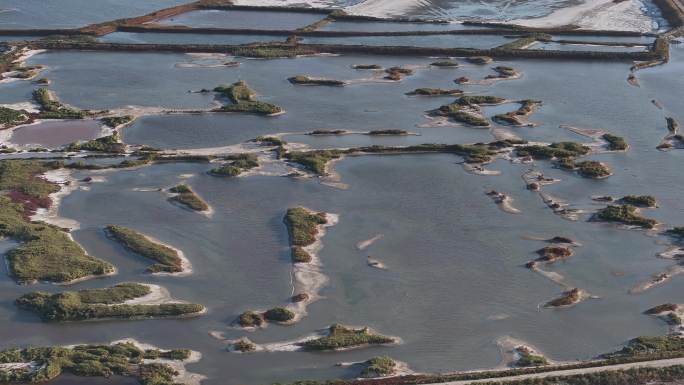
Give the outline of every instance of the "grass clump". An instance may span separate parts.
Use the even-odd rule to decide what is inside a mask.
[[[293,84],[300,85],[306,85],[329,86],[345,86],[347,83],[344,81],[332,79],[328,79],[312,78],[308,76],[302,75],[298,75],[293,77],[288,78],[288,81]]]
[[[327,336],[322,337],[302,342],[298,344],[306,350],[321,351],[357,347],[367,345],[372,345],[393,343],[396,341],[392,338],[377,334],[371,332],[369,328],[354,329],[335,324],[329,327]]]
[[[292,320],[296,316],[293,312],[285,308],[281,307],[278,307],[267,310],[263,315],[266,320],[274,322],[287,322]]]
[[[102,123],[109,127],[114,128],[125,125],[129,124],[136,118],[131,115],[125,115],[123,116],[104,117],[100,119]]]
[[[619,136],[614,135],[607,133],[601,137],[608,142],[608,149],[612,151],[623,151],[628,150],[629,146],[625,140],[625,139]]]
[[[247,153],[231,155],[225,158],[228,162],[219,167],[210,170],[208,174],[215,176],[221,176],[232,177],[240,175],[242,172],[259,166],[257,157],[255,154]]]
[[[179,203],[188,208],[195,211],[204,211],[209,209],[209,205],[196,194],[189,186],[184,184],[181,184],[171,188],[169,191],[176,194],[168,199],[171,201]]]
[[[378,356],[368,360],[364,363],[365,367],[360,374],[361,377],[366,378],[385,377],[393,374],[397,365],[396,361],[391,358],[387,356]]]
[[[177,251],[167,246],[152,241],[142,234],[134,230],[120,226],[114,225],[107,225],[106,230],[110,237],[120,243],[134,253],[158,262],[146,268],[148,273],[175,273],[183,271],[182,265],[182,261]]]
[[[569,158],[572,158],[585,155],[589,153],[591,149],[588,147],[576,142],[558,142],[547,146],[539,145],[526,146],[516,147],[516,154],[519,156],[529,156],[535,159]]]
[[[638,209],[634,206],[628,204],[626,205],[610,205],[605,208],[598,211],[594,216],[595,220],[607,222],[616,222],[628,225],[640,227],[647,229],[653,229],[657,223],[656,220],[644,217],[638,214]]]
[[[236,351],[243,352],[243,353],[256,351],[256,345],[248,339],[247,338],[243,338],[234,343],[232,347]]]
[[[645,207],[650,208],[657,207],[657,201],[655,197],[648,195],[642,195],[638,196],[634,195],[628,195],[618,200],[622,203],[627,204],[638,207]]]
[[[245,81],[239,81],[230,85],[224,85],[216,87],[214,91],[228,98],[233,103],[225,105],[214,111],[231,112],[246,112],[260,114],[270,115],[279,113],[283,111],[281,107],[270,103],[263,102],[256,100],[256,92],[249,87]]]
[[[121,153],[125,152],[125,145],[120,140],[118,132],[115,132],[111,135],[95,139],[80,143],[75,142],[68,145],[65,150],[70,152],[87,151],[113,153]]]
[[[71,291],[55,294],[36,292],[26,294],[14,301],[18,307],[37,313],[45,321],[76,321],[117,318],[121,319],[170,317],[187,315],[202,311],[204,307],[197,304],[174,303],[156,304],[123,304],[127,300],[143,297],[150,292],[149,286],[131,283],[122,284],[106,289],[96,289],[76,291]]]

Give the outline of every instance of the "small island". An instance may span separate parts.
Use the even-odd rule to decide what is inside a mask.
[[[219,112],[242,112],[266,115],[274,115],[282,113],[283,109],[279,106],[269,103],[256,100],[256,92],[249,87],[245,81],[239,81],[230,85],[224,85],[213,88],[215,92],[228,98],[233,104],[227,104],[212,111]]]
[[[382,70],[383,68],[382,66],[375,64],[354,64],[356,65],[352,65],[353,70],[354,69],[363,70]]]
[[[264,326],[269,321],[284,324],[286,324],[295,319],[295,314],[290,310],[283,307],[277,307],[261,312],[251,311],[251,310],[243,312],[237,319],[236,323],[242,327],[249,328],[256,328]]]
[[[463,94],[463,91],[458,89],[452,89],[430,88],[418,88],[414,90],[406,93],[406,95],[411,96],[459,96]]]
[[[547,246],[541,249],[537,250],[539,257],[536,261],[551,263],[555,262],[559,260],[563,260],[568,258],[574,255],[574,251],[570,247],[558,245],[552,246]]]
[[[466,57],[467,61],[473,64],[484,65],[489,64],[493,62],[493,58],[486,56],[472,56],[470,57]]]
[[[430,63],[431,66],[442,68],[456,68],[460,66],[458,62],[451,60],[442,60]]]
[[[385,70],[386,74],[385,79],[395,81],[401,81],[404,77],[413,75],[415,72],[415,70],[408,68],[399,67],[395,66]]]
[[[131,115],[125,115],[121,116],[114,116],[104,117],[100,119],[103,124],[111,128],[117,129],[123,127],[132,123],[135,119],[135,117]]]
[[[629,146],[623,137],[618,136],[607,133],[600,137],[607,142],[607,149],[611,151],[624,151],[628,150]]]
[[[208,173],[213,176],[222,177],[235,177],[248,170],[255,168],[259,166],[258,160],[256,155],[251,153],[244,153],[242,154],[230,155],[225,158],[228,162],[219,167],[211,169]]]
[[[315,78],[303,75],[299,75],[292,77],[288,78],[289,82],[296,85],[324,86],[330,86],[339,87],[344,86],[348,84],[348,82],[339,80],[319,78]]]
[[[648,195],[639,195],[641,196],[633,195],[628,195],[616,201],[620,204],[626,204],[631,205],[636,207],[649,208],[654,208],[658,207],[656,198],[652,196]]]
[[[556,308],[569,307],[573,306],[577,304],[583,300],[588,296],[586,292],[578,288],[574,288],[565,292],[558,298],[552,300],[546,303],[544,307]]]
[[[313,151],[299,152],[301,151],[286,152],[285,157],[288,161],[302,165],[306,169],[318,175],[323,176],[328,174],[327,167],[328,162],[335,159],[339,159],[342,155],[342,152],[338,150],[317,150]]]
[[[404,130],[396,129],[387,129],[383,130],[376,130],[370,131],[365,135],[374,136],[407,136],[411,134],[408,131]]]
[[[297,343],[303,350],[316,351],[333,351],[361,347],[371,345],[377,345],[392,344],[397,342],[396,338],[384,336],[376,333],[367,327],[356,329],[336,324],[334,324],[329,327],[325,336],[304,341]]]
[[[399,367],[398,362],[387,356],[376,356],[362,363],[363,368],[359,376],[362,378],[376,378],[389,377],[397,374]]]
[[[639,209],[631,205],[628,204],[624,205],[610,205],[594,214],[592,218],[593,221],[611,222],[615,222],[630,226],[634,226],[649,229],[654,228],[658,223],[656,220],[639,215]]]
[[[188,264],[180,251],[163,244],[154,241],[147,236],[134,230],[120,226],[114,225],[108,225],[104,230],[110,238],[120,243],[132,252],[144,257],[151,259],[157,262],[146,269],[146,272],[155,274],[162,273],[168,273],[172,274],[176,273],[187,272],[188,268]]]
[[[521,106],[518,110],[502,114],[495,115],[493,118],[496,122],[508,124],[515,126],[530,126],[531,124],[527,122],[527,118],[534,113],[537,108],[542,105],[542,101],[528,99],[526,100],[520,101]]]
[[[124,283],[105,289],[88,289],[77,291],[68,291],[56,294],[41,292],[34,292],[26,294],[17,299],[15,303],[18,307],[38,314],[43,321],[75,321],[121,319],[134,319],[184,317],[199,315],[205,311],[204,306],[176,301],[168,298],[168,293],[156,286],[133,283]],[[152,293],[152,287],[156,292]]]
[[[547,359],[542,355],[536,352],[529,347],[524,345],[520,345],[514,349],[517,359],[514,363],[514,366],[519,367],[534,367],[548,365],[549,363]]]
[[[592,150],[588,147],[577,142],[559,142],[557,143],[553,143],[549,145],[542,145],[520,146],[515,149],[517,156],[524,157],[530,157],[534,159],[572,158],[588,154]]]
[[[447,118],[468,125],[478,127],[489,127],[490,125],[488,120],[477,106],[464,105],[458,102],[446,105],[443,105],[435,110],[429,111],[429,115]]]
[[[205,211],[209,210],[209,205],[196,194],[191,188],[191,187],[185,184],[180,184],[168,190],[172,193],[175,194],[169,198],[169,201],[178,203],[191,210],[198,211]]]

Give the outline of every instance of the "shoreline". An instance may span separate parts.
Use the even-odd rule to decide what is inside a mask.
[[[193,273],[193,269],[192,265],[190,261],[185,255],[183,251],[160,240],[151,236],[145,234],[139,233],[151,242],[167,247],[175,251],[178,257],[181,261],[181,267],[182,271],[178,272],[171,273],[167,272],[159,272],[151,273],[151,275],[158,276],[174,276],[181,277],[190,275]]]

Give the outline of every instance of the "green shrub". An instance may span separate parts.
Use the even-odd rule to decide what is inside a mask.
[[[326,175],[326,166],[328,162],[334,159],[338,159],[341,155],[341,152],[337,150],[313,150],[315,151],[298,152],[300,151],[286,153],[285,158],[292,162],[300,164],[308,170],[319,175]]]
[[[128,115],[123,115],[125,116],[121,116],[105,117],[101,118],[102,123],[108,126],[109,127],[114,128],[131,123],[135,118],[134,116]]]
[[[259,166],[258,159],[255,154],[247,153],[232,155],[225,158],[229,162],[219,167],[211,169],[209,172],[210,175],[232,177],[240,175],[242,172]]]
[[[256,100],[256,92],[249,87],[244,81],[239,81],[230,85],[224,85],[216,87],[214,91],[227,97],[233,104],[228,104],[221,107],[216,111],[231,112],[246,112],[260,114],[266,114],[270,115],[282,112],[282,108],[273,104],[259,101]]]
[[[588,147],[578,143],[572,142],[560,142],[558,143],[553,143],[547,146],[537,145],[516,147],[516,154],[519,156],[530,156],[536,159],[567,158],[572,158],[585,155],[589,153],[591,149]]]
[[[14,126],[22,123],[28,120],[28,115],[26,111],[20,110],[15,110],[10,108],[4,107],[0,107],[0,126],[4,126],[5,128]]]
[[[574,163],[574,166],[577,168],[580,175],[589,178],[603,178],[607,177],[611,175],[611,171],[607,166],[600,162],[596,161],[583,161]]]
[[[125,145],[120,142],[119,133],[115,132],[111,135],[80,143],[76,142],[70,144],[66,147],[66,151],[74,152],[79,151],[92,151],[96,152],[119,153],[125,152]]]

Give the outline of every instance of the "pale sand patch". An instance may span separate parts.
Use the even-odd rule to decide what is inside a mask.
[[[502,211],[512,214],[518,214],[522,212],[511,204],[513,200],[509,195],[492,190],[492,191],[486,193],[486,195],[490,197],[497,205]]]
[[[497,170],[486,170],[482,164],[477,164],[463,163],[463,167],[466,172],[476,175],[487,176],[496,176],[501,175],[501,171]]]
[[[644,282],[639,283],[629,290],[629,294],[639,294],[651,289],[656,286],[663,284],[667,282],[675,276],[679,275],[684,273],[684,267],[679,265],[675,265],[668,268],[664,271],[660,273],[654,275],[651,279]]]
[[[45,52],[47,50],[31,50],[27,48],[22,48],[21,53],[19,57],[13,61],[13,63],[23,65],[26,60],[35,55]],[[31,80],[37,76],[43,69],[37,71],[32,77],[23,79],[11,77],[6,77],[14,75],[17,71],[11,71],[0,74],[0,84],[13,82],[21,80],[25,80],[26,81]]]
[[[364,250],[370,246],[377,241],[383,238],[385,234],[378,234],[366,240],[358,242],[355,247],[359,250]]]
[[[256,352],[291,352],[302,351],[305,349],[299,344],[312,340],[328,336],[330,331],[327,328],[305,336],[296,339],[262,344],[256,344]],[[365,348],[374,345],[364,344],[359,346],[330,350],[338,352]],[[397,344],[401,344],[402,342],[401,338],[392,336],[386,336],[394,341],[390,343],[379,345],[380,346],[385,346]],[[344,327],[358,330],[364,327],[348,326],[345,325]],[[224,341],[230,344],[234,344],[241,339]],[[375,330],[368,328],[370,334],[379,334]]]
[[[148,235],[140,233],[151,242],[159,244],[167,247],[175,251],[181,261],[181,267],[182,271],[178,272],[171,273],[167,272],[158,272],[152,273],[152,275],[163,276],[172,276],[181,277],[191,275],[193,272],[192,264],[191,263],[182,250],[168,244]]]
[[[186,301],[178,300],[172,297],[171,296],[167,289],[161,286],[153,284],[146,284],[140,283],[138,284],[146,286],[151,290],[148,294],[144,296],[127,300],[121,303],[125,305],[157,305],[164,304],[185,303],[189,303]]]
[[[653,20],[643,13],[641,0],[628,0],[616,3],[612,0],[586,0],[578,5],[559,9],[544,17],[532,19],[520,19],[511,21],[511,23],[536,28],[547,28],[571,25],[575,25],[583,29],[610,30],[622,30],[644,32],[652,31]]]
[[[52,203],[49,209],[39,208],[34,215],[29,218],[33,221],[40,221],[63,228],[67,228],[71,230],[76,230],[80,228],[80,223],[76,220],[65,218],[59,216],[59,208],[62,199],[78,188],[78,181],[72,177],[71,171],[66,169],[49,170],[41,176],[46,180],[60,185],[60,190],[49,195]]]
[[[322,238],[325,236],[327,228],[335,225],[339,222],[339,215],[336,214],[326,213],[326,217],[327,223],[317,226],[318,230],[315,242],[310,245],[302,248],[313,258],[307,263],[293,263],[291,276],[292,296],[299,293],[305,293],[309,296],[306,300],[295,303],[291,303],[285,306],[295,314],[295,318],[287,323],[297,322],[307,314],[306,309],[308,305],[322,298],[319,293],[321,289],[328,281],[328,277],[322,273],[322,263],[319,255],[320,251],[323,247]]]
[[[684,248],[678,246],[672,245],[670,245],[665,251],[657,253],[656,256],[660,258],[669,259],[676,259],[684,257]]]
[[[362,2],[345,8],[346,12],[353,14],[378,17],[383,18],[388,18],[405,15],[413,8],[420,5],[422,1],[416,0],[366,0]]]
[[[185,360],[151,359],[143,359],[143,363],[147,364],[152,363],[156,363],[167,364],[180,374],[174,377],[174,381],[187,385],[200,385],[201,382],[207,378],[206,376],[188,371],[185,366],[188,364],[199,362],[202,357],[202,353],[195,351],[191,351],[190,357]],[[156,350],[167,351],[150,344],[143,343],[131,338],[128,338],[112,342],[111,346],[120,343],[130,343],[143,350]]]
[[[18,103],[4,104],[0,104],[0,107],[3,107],[18,110],[24,110],[31,113],[36,113],[40,112],[39,107],[36,103],[32,102],[16,102]]]
[[[529,350],[531,354],[535,355],[544,356],[539,349],[528,343],[507,335],[506,336],[502,336],[496,339],[495,343],[499,349],[501,357],[501,362],[497,368],[498,369],[502,369],[512,367],[521,357],[519,349],[523,348]],[[557,361],[548,360],[550,364],[557,364]]]

